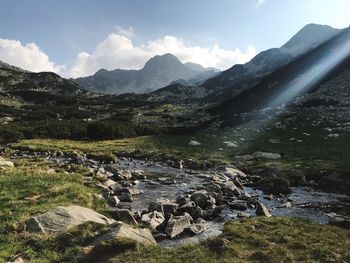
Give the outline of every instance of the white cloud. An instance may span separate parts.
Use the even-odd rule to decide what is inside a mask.
[[[266,3],[266,1],[264,0],[256,0],[256,6],[259,7]]]
[[[50,71],[58,73],[64,68],[55,64],[54,62],[50,61],[48,55],[43,52],[35,43],[29,43],[24,45],[19,41],[15,40],[3,39],[0,38],[0,60],[12,65],[19,67],[23,69],[35,72],[46,71]]]
[[[216,44],[209,47],[201,47],[185,43],[184,41],[173,36],[168,36],[148,42],[140,46],[135,46],[132,41],[129,33],[129,37],[124,33],[113,33],[108,35],[106,39],[99,43],[94,51],[90,54],[86,52],[82,52],[78,54],[74,62],[63,75],[70,77],[78,77],[90,75],[94,73],[101,68],[112,70],[117,68],[128,69],[138,69],[142,68],[147,60],[156,55],[170,53],[176,56],[183,62],[192,62],[200,64],[206,67],[215,67],[221,69],[226,69],[237,63],[244,63],[248,61],[256,55],[256,51],[254,47],[248,47],[244,52],[237,48],[233,50],[228,50],[221,48]]]

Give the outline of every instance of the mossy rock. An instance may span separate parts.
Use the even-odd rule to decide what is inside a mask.
[[[289,194],[293,192],[290,188],[290,183],[286,178],[282,177],[274,176],[270,176],[272,177],[266,177],[262,179],[257,183],[257,187],[262,190],[266,193],[271,194]]]

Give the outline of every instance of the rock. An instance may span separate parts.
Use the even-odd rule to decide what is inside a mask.
[[[239,196],[243,194],[244,194],[244,192],[243,190],[238,188],[232,181],[227,181],[223,183],[218,183],[222,189],[223,195],[228,196]]]
[[[109,178],[111,174],[105,171],[104,168],[99,168],[96,173],[94,177],[96,179],[101,182],[107,181]]]
[[[282,156],[278,153],[273,153],[257,151],[258,152],[254,152],[253,155],[255,158],[262,159],[270,159],[274,160],[282,158],[280,157]]]
[[[8,161],[4,159],[1,157],[0,158],[0,168],[12,168],[14,167],[14,163],[10,161]]]
[[[47,170],[46,173],[49,174],[56,174],[56,171],[53,169],[51,168]]]
[[[289,194],[293,192],[290,188],[290,184],[288,180],[286,178],[282,177],[274,176],[270,176],[272,177],[266,177],[257,182],[257,188],[258,188],[269,194]]]
[[[111,196],[108,198],[108,204],[115,207],[120,203],[120,199],[116,196],[115,195]]]
[[[155,229],[162,224],[165,220],[163,214],[157,211],[152,211],[154,212],[147,213],[142,215],[141,220],[143,222],[147,224],[153,229]]]
[[[186,228],[190,227],[192,219],[192,217],[187,213],[183,214],[185,215],[176,216],[172,216],[169,220],[165,230],[165,233],[171,238],[173,238],[177,236],[182,233]]]
[[[241,210],[243,211],[248,209],[247,202],[242,200],[234,200],[236,201],[229,202],[229,207],[232,209],[237,210]]]
[[[102,185],[106,188],[113,190],[114,189],[118,186],[120,185],[114,181],[110,179],[107,179],[107,180],[100,183]]]
[[[131,172],[132,176],[132,178],[139,180],[143,180],[146,179],[146,175],[143,174],[142,171],[136,170]]]
[[[271,194],[267,195],[264,195],[263,198],[271,201],[274,200],[274,196]]]
[[[208,192],[215,193],[222,193],[220,185],[219,185],[215,183],[207,183],[203,185],[200,187]]]
[[[176,180],[171,178],[162,177],[158,177],[160,178],[157,178],[157,181],[162,184],[165,185],[169,185],[176,184]]]
[[[92,159],[96,161],[109,164],[111,163],[115,163],[117,161],[117,157],[115,155],[106,153],[88,153],[86,157],[89,159]]]
[[[66,207],[60,206],[52,210],[34,217],[30,218],[26,223],[26,231],[30,232],[55,233],[62,232],[72,227],[88,222],[93,222],[101,224],[111,224],[115,222],[113,219],[110,219],[105,216],[85,207],[77,206],[68,206]]]
[[[203,216],[202,217],[207,220],[210,220],[215,218],[219,216],[224,208],[225,208],[225,205],[220,205],[222,206],[217,206],[214,208],[206,210],[203,212]]]
[[[243,161],[250,161],[255,159],[256,158],[252,155],[243,155],[239,156],[235,156],[235,159]]]
[[[149,206],[148,211],[152,212],[153,211],[157,211],[161,213],[165,216],[168,214],[174,214],[176,211],[179,205],[176,203],[167,199],[158,199],[156,202],[152,201]]]
[[[132,211],[128,209],[114,209],[109,212],[112,218],[118,221],[121,221],[126,223],[131,224],[137,225],[138,223],[134,216]]]
[[[186,196],[179,196],[178,198],[177,196],[176,203],[180,205],[184,205],[190,201],[190,198]]]
[[[281,208],[291,208],[292,206],[291,202],[287,202],[283,204],[282,203]]]
[[[131,194],[130,193],[122,192],[121,193],[117,195],[121,202],[131,202],[129,203],[133,202],[133,198]]]
[[[213,208],[215,205],[215,199],[211,196],[204,190],[200,191],[198,191],[193,193],[190,198],[195,204],[205,210],[209,208]]]
[[[245,218],[249,218],[252,216],[248,213],[244,212],[240,212],[237,214],[238,218],[245,219]]]
[[[203,211],[201,207],[197,206],[196,205],[193,201],[191,201],[186,204],[178,208],[176,212],[179,214],[187,213],[194,219],[195,219],[199,218],[203,216]]]
[[[11,261],[6,262],[9,263],[26,263],[30,261],[24,259],[21,257],[17,257]]]
[[[256,215],[259,216],[272,217],[272,216],[267,207],[263,204],[259,202],[258,204],[257,202]]]
[[[329,217],[329,224],[348,229],[350,228],[350,217],[345,216],[336,214],[337,213],[331,213],[326,215]]]
[[[147,245],[156,245],[156,242],[150,231],[150,230],[143,228],[144,229],[138,228],[133,228],[133,227],[121,222],[117,222],[107,233],[103,234],[99,237],[96,240],[93,244],[95,247],[100,245],[105,242],[116,240],[121,238],[123,239],[127,238],[139,243]]]
[[[197,146],[201,145],[201,143],[195,140],[191,140],[189,143],[190,146]]]
[[[203,232],[209,228],[209,225],[205,223],[197,223],[193,224],[189,227],[184,230],[191,235],[197,235]]]
[[[248,176],[246,174],[239,170],[233,167],[226,166],[223,171],[223,174],[230,178],[237,177],[239,177],[240,179],[244,179]]]

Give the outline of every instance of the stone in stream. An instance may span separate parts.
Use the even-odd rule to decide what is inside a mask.
[[[156,201],[151,201],[149,205],[148,211],[152,212],[153,211],[157,211],[161,213],[165,216],[167,216],[167,214],[174,214],[176,211],[179,205],[176,203],[167,199],[159,199]]]
[[[179,216],[172,216],[169,220],[166,227],[165,232],[170,238],[173,238],[184,232],[185,229],[191,226],[192,217],[187,213],[184,214]]]
[[[240,212],[237,214],[238,218],[245,219],[245,218],[249,218],[252,216],[248,213],[244,212]]]
[[[263,204],[259,202],[258,201],[256,211],[256,215],[259,216],[272,217],[272,216],[267,207]]]
[[[113,195],[114,196],[110,196],[107,201],[109,205],[116,207],[120,202],[120,200],[117,196]]]
[[[247,202],[243,200],[235,200],[231,202],[229,202],[229,207],[232,209],[236,210],[240,210],[244,211],[248,209]]]
[[[350,217],[345,216],[334,213],[331,213],[326,215],[329,217],[329,224],[348,229],[350,228]]]
[[[133,202],[133,198],[131,194],[130,193],[122,192],[121,193],[117,195],[121,202],[131,202],[129,203]]]
[[[96,247],[103,244],[103,243],[120,239],[126,239],[124,238],[130,239],[136,242],[147,245],[155,245],[157,244],[153,236],[149,230],[145,228],[141,229],[142,228],[133,228],[133,227],[121,222],[117,222],[107,233],[103,234],[97,238],[93,244],[93,247]]]
[[[176,203],[180,205],[184,205],[190,201],[190,200],[189,196],[185,196],[181,195],[183,196],[178,196],[176,199]]]
[[[53,233],[63,232],[64,231],[87,222],[93,222],[107,225],[112,224],[116,221],[85,207],[71,205],[66,207],[60,206],[52,210],[42,214],[33,217],[29,219],[26,223],[26,231],[30,232]]]
[[[195,204],[205,210],[208,209],[213,208],[215,205],[215,199],[204,190],[202,190],[193,193],[190,198]]]
[[[228,177],[231,178],[236,177],[240,177],[238,178],[243,179],[247,178],[247,175],[243,172],[234,167],[226,166],[223,169],[223,174]]]
[[[194,223],[196,224],[192,224],[187,228],[184,230],[191,235],[197,235],[203,232],[209,228],[209,225],[205,223]]]
[[[142,222],[147,224],[148,225],[153,229],[155,229],[162,224],[165,220],[163,214],[157,211],[152,211],[154,212],[147,213],[142,215],[141,220]]]
[[[280,157],[282,156],[278,153],[263,152],[259,151],[258,151],[253,153],[253,156],[258,159],[269,159],[274,160],[282,158]]]
[[[243,194],[244,194],[244,192],[243,190],[238,188],[232,181],[227,181],[223,183],[218,183],[222,189],[223,195],[228,196],[239,196]]]
[[[194,219],[201,218],[203,215],[203,209],[195,204],[192,200],[184,205],[179,207],[176,212],[178,214],[188,213]]]
[[[115,210],[111,210],[109,213],[113,219],[124,222],[130,224],[138,225],[138,223],[134,216],[132,211],[128,209],[113,209]]]
[[[222,191],[220,185],[219,185],[215,183],[207,183],[199,187],[211,193],[222,193]]]
[[[203,218],[207,220],[210,220],[216,218],[220,215],[222,211],[225,207],[225,205],[219,205],[221,206],[217,206],[214,208],[206,210],[203,213]]]

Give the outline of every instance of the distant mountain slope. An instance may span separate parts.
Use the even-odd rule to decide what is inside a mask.
[[[277,70],[264,78],[252,88],[245,90],[233,98],[226,101],[212,111],[228,119],[236,113],[247,112],[294,102],[296,98],[324,87],[324,85],[333,86],[328,82],[334,78],[336,83],[342,82],[345,86],[347,77],[339,78],[339,76],[347,76],[350,69],[350,28],[344,30],[333,38],[309,52],[301,56],[292,62]],[[341,99],[336,95],[337,91],[333,90],[334,100]],[[334,84],[333,89],[338,88]],[[329,87],[327,92],[329,95]]]
[[[80,78],[73,80],[87,89],[92,91],[110,94],[119,94],[131,92],[140,93],[149,92],[164,87],[177,80],[188,80],[195,79],[196,82],[215,75],[217,73],[212,69],[208,70],[197,64],[193,63],[182,64],[174,55],[168,54],[157,56],[150,59],[141,70],[122,70],[118,69],[110,71],[103,69],[100,70],[93,75],[88,77]]]
[[[311,50],[321,44],[338,34],[342,31],[328,26],[313,24],[309,24],[304,27],[285,44],[280,48],[274,48],[261,52],[250,61],[243,65],[235,65],[217,76],[207,80],[202,86],[206,89],[209,98],[215,100],[219,100],[227,98],[227,96],[235,95],[238,91],[255,85],[258,80],[277,69],[287,64],[300,55]]]
[[[33,91],[40,92],[44,92],[52,95],[65,96],[74,96],[86,94],[88,92],[72,81],[61,78],[59,75],[51,72],[45,72],[35,73],[27,71],[21,69],[0,61],[0,92],[7,93],[29,92]]]

